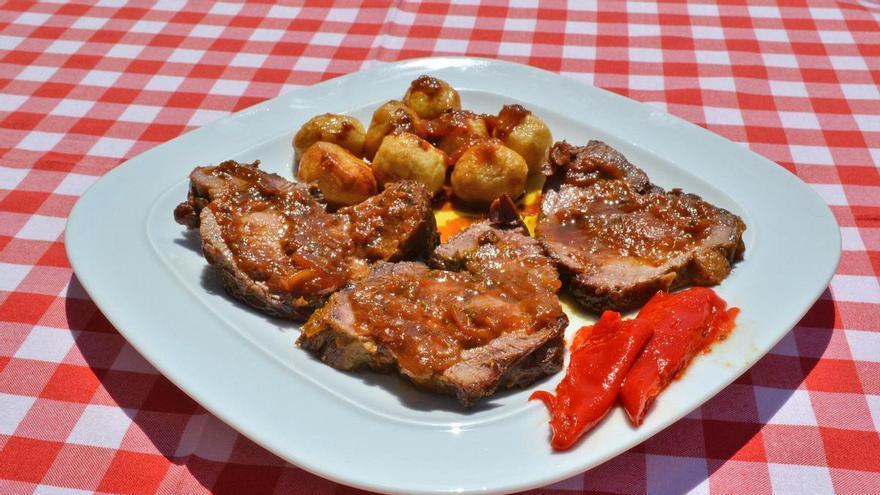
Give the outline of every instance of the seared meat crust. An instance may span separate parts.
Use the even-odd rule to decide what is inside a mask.
[[[469,406],[499,389],[526,386],[543,376],[557,372],[562,367],[564,348],[563,334],[568,322],[556,295],[560,285],[556,271],[538,243],[528,235],[509,199],[505,197],[493,204],[491,219],[471,226],[436,249],[428,264],[413,262],[381,263],[374,266],[367,277],[353,282],[332,296],[326,305],[315,313],[304,326],[297,345],[318,355],[325,363],[343,370],[369,369],[386,372],[397,371],[420,388],[456,396],[462,405]]]
[[[359,204],[330,213],[319,200],[319,194],[305,186],[259,170],[256,163],[248,165],[227,161],[215,167],[198,167],[192,172],[188,200],[175,208],[175,220],[191,228],[199,227],[203,253],[208,261],[216,270],[225,288],[234,296],[254,307],[270,314],[302,321],[325,302],[329,296],[351,279],[365,275],[374,261],[426,258],[439,240],[429,195],[422,184],[405,180],[390,185],[383,192]]]
[[[583,306],[595,312],[607,310],[627,311],[641,306],[658,290],[671,290],[688,285],[716,285],[729,274],[733,263],[742,258],[744,250],[742,235],[746,227],[738,216],[705,202],[698,196],[675,189],[667,191],[651,183],[645,173],[633,165],[621,154],[606,144],[591,140],[585,147],[578,147],[562,142],[556,144],[551,151],[548,167],[549,176],[544,189],[536,236],[555,262],[568,289]]]

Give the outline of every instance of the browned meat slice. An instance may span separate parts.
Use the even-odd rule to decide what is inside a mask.
[[[742,258],[744,247],[742,236],[746,226],[738,216],[705,202],[698,196],[675,189],[668,192],[650,183],[645,173],[627,161],[623,155],[604,143],[593,140],[584,147],[575,147],[563,142],[555,144],[551,151],[549,164],[551,175],[545,185],[536,235],[556,263],[569,289],[580,303],[597,313],[607,309],[624,311],[642,306],[657,290],[668,290],[687,285],[714,285],[720,283],[729,273],[734,262]]]
[[[177,207],[175,217],[179,223],[192,227],[200,227],[203,251],[208,262],[216,268],[225,287],[235,296],[253,306],[272,314],[303,321],[333,293],[349,280],[366,274],[370,263],[381,260],[427,257],[439,240],[428,193],[420,183],[405,181],[391,184],[381,193],[362,203],[329,214],[307,187],[258,170],[257,164],[247,165],[228,160],[216,167],[198,167],[192,173],[188,200]]]
[[[527,235],[508,197],[502,208],[497,200],[489,220],[473,225],[436,249],[428,265],[416,262],[381,263],[374,266],[367,277],[353,282],[332,296],[326,305],[315,313],[304,326],[297,344],[317,355],[330,366],[345,370],[371,369],[381,371],[397,371],[421,388],[455,396],[466,406],[503,388],[528,385],[540,377],[557,372],[562,366],[564,345],[563,334],[568,322],[556,294],[561,285],[556,271],[538,243]]]

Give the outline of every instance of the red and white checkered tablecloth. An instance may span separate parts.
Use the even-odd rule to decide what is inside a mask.
[[[829,289],[790,334],[753,368],[707,404],[643,444],[589,472],[535,493],[567,494],[597,491],[615,493],[880,493],[880,33],[880,4],[867,0],[709,3],[592,1],[548,2],[517,0],[507,4],[467,0],[452,3],[373,0],[337,2],[336,6],[216,3],[170,0],[37,3],[9,0],[0,10],[0,493],[356,493],[284,463],[211,416],[159,374],[130,347],[91,302],[70,270],[63,245],[65,220],[76,199],[96,179],[126,159],[203,124],[294,88],[364,68],[374,62],[443,54],[504,58],[541,67],[647,102],[745,145],[798,175],[827,201],[841,226],[844,254]]]

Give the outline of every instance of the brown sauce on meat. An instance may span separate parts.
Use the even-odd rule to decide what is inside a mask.
[[[392,274],[369,279],[348,295],[354,319],[354,328],[360,334],[369,336],[395,353],[400,367],[415,375],[440,373],[460,360],[462,351],[483,346],[505,333],[531,333],[543,327],[562,313],[554,293],[559,289],[558,277],[544,254],[526,251],[513,244],[487,237],[467,262],[468,271],[460,272],[429,270],[422,265],[412,264],[423,269],[397,270]]]
[[[563,184],[573,186],[585,188],[600,180],[611,180],[624,179],[631,184],[636,191],[642,193],[648,192],[652,187],[648,178],[642,171],[633,165],[621,154],[613,148],[602,142],[596,141],[591,141],[584,147],[572,146],[563,141],[553,145],[549,154],[549,168],[547,172],[552,174],[550,183],[552,188],[557,188]]]
[[[599,254],[605,253],[639,258],[650,264],[658,266],[692,249],[711,233],[712,220],[717,214],[716,209],[704,201],[673,192],[669,194],[637,194],[628,183],[622,180],[603,180],[595,183],[570,200],[572,202],[542,221],[539,228],[545,239],[571,246],[577,246],[580,253]]]
[[[424,220],[427,204],[424,189],[415,182],[400,182],[388,188],[385,192],[355,206],[342,208],[334,213],[328,213],[303,184],[291,183],[276,175],[261,172],[255,167],[229,161],[215,167],[197,169],[202,178],[193,180],[194,189],[201,188],[195,184],[208,184],[210,191],[194,190],[191,197],[207,202],[221,229],[221,235],[229,248],[238,267],[255,281],[262,282],[274,293],[293,298],[328,294],[337,290],[351,278],[365,273],[371,261],[409,255],[399,252],[403,243],[409,242],[409,235],[419,235],[419,227]],[[425,246],[413,244],[410,250]]]
[[[355,247],[357,256],[371,261],[390,259],[399,248],[403,233],[415,231],[423,219],[420,215],[420,210],[416,206],[419,201],[419,193],[414,192],[411,188],[399,186],[395,188],[388,188],[380,195],[354,206],[340,209],[337,213],[346,217],[350,225],[347,235]]]
[[[624,179],[625,173],[616,163],[587,156],[579,156],[570,163],[565,179],[565,184],[581,187],[589,186],[599,180],[606,179]]]
[[[277,176],[261,173],[255,168],[227,162],[209,170],[209,175],[222,179],[226,189],[208,205],[220,226],[222,235],[230,249],[239,268],[255,280],[265,282],[270,291],[298,296],[324,294],[335,290],[348,279],[348,264],[345,259],[353,252],[353,247],[345,235],[347,219],[326,213],[304,186],[292,184]],[[309,215],[309,222],[292,222],[291,218]]]

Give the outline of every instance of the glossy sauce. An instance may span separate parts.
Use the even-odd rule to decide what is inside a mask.
[[[321,120],[321,140],[328,138],[338,141],[343,141],[347,139],[349,134],[357,129],[355,125],[350,121],[351,117],[333,114],[325,114],[325,119]]]
[[[323,295],[336,291],[352,277],[364,274],[372,261],[391,258],[418,228],[429,212],[422,210],[429,208],[423,188],[417,184],[404,182],[396,183],[384,192],[352,207],[341,208],[333,214],[327,212],[302,184],[289,182],[276,175],[261,172],[254,167],[228,162],[215,167],[197,169],[203,178],[193,181],[195,187],[200,183],[210,184],[212,191],[194,191],[195,197],[211,197],[209,206],[220,226],[222,237],[231,251],[238,267],[256,281],[264,282],[270,291],[288,297]],[[414,245],[413,249],[420,249],[424,244]]]
[[[341,129],[339,133],[339,137],[344,139],[347,135],[356,129],[355,125],[348,120],[341,120]]]
[[[424,121],[425,133],[428,139],[448,155],[452,164],[470,147],[489,137],[488,130],[485,134],[481,130],[485,125],[486,116],[463,110],[450,110],[431,120]],[[484,122],[476,122],[481,120]]]
[[[433,96],[440,92],[443,88],[443,85],[441,81],[435,78],[425,75],[423,75],[412,81],[410,87],[412,91],[419,91],[429,96]]]
[[[466,133],[471,129],[471,120],[482,118],[482,116],[466,110],[450,110],[442,114],[437,118],[426,121],[426,130],[429,136],[436,139],[445,137],[454,134]]]
[[[400,367],[411,374],[425,376],[441,372],[460,360],[462,351],[483,346],[503,334],[515,332],[530,334],[562,315],[555,293],[560,283],[548,259],[539,253],[528,252],[498,239],[490,239],[467,257],[466,272],[431,270],[421,264],[408,264],[422,268],[395,272],[394,275],[368,279],[347,296],[355,319],[354,329],[361,334],[370,336],[395,354]]]
[[[658,266],[692,249],[711,233],[712,220],[717,214],[717,210],[709,204],[701,200],[677,194],[661,194],[657,193],[637,194],[625,180],[602,180],[594,183],[586,189],[565,192],[570,203],[542,220],[540,227],[541,235],[547,240],[577,247],[579,252],[587,254],[608,254],[636,257],[647,263]]]
[[[424,192],[421,188],[417,191],[409,184],[400,183],[387,187],[383,193],[359,204],[338,210],[337,214],[347,217],[350,226],[346,236],[354,246],[356,255],[370,261],[389,260],[398,249],[401,242],[407,239],[406,234],[414,232],[425,216],[433,216],[431,212],[421,211],[419,206],[428,208],[427,203],[421,203]]]
[[[496,161],[497,155],[496,151],[498,146],[504,145],[496,140],[483,140],[478,145],[474,145],[473,155],[479,163],[486,164],[490,164]]]
[[[515,104],[513,105],[504,105],[497,116],[491,116],[487,117],[487,122],[490,128],[490,134],[499,139],[503,140],[520,124],[532,113],[520,105]]]
[[[264,282],[272,292],[299,295],[325,294],[333,291],[348,278],[348,257],[354,253],[354,247],[345,234],[349,227],[347,218],[327,213],[302,185],[290,183],[277,176],[260,172],[256,169],[227,162],[210,170],[212,176],[224,179],[227,189],[219,200],[215,197],[209,206],[217,219],[223,237],[233,254],[237,265],[255,280]],[[290,219],[309,215],[309,222],[294,222]]]
[[[405,132],[409,132],[420,136],[424,134],[424,130],[420,120],[406,108],[397,108],[392,111],[392,119],[388,122],[388,126],[386,134],[391,134]]]

